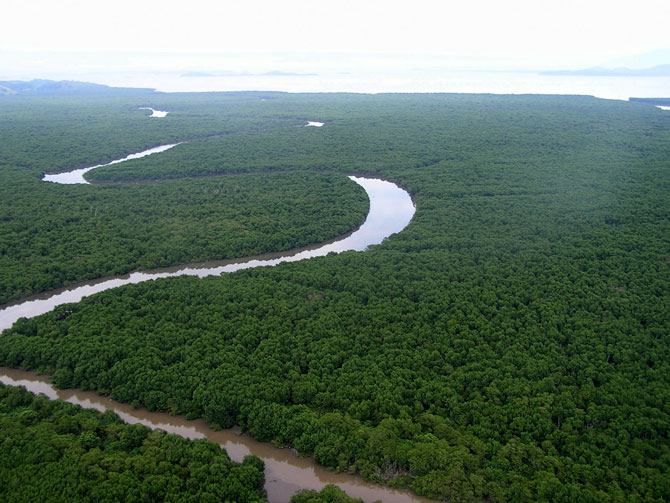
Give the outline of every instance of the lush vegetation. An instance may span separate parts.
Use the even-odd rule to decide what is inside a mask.
[[[14,196],[1,199],[0,210],[4,217],[0,224],[0,301],[51,289],[80,280],[125,273],[132,270],[239,257],[293,248],[323,241],[348,232],[362,223],[369,204],[363,189],[345,177],[332,174],[318,174],[294,171],[290,173],[234,176],[123,186],[60,185],[41,181],[27,182],[19,187],[8,184],[4,191]]]
[[[656,106],[660,105],[661,106],[670,106],[670,98],[630,98],[630,101],[645,103],[651,104]]]
[[[188,440],[140,425],[126,425],[112,412],[99,413],[60,401],[52,401],[43,396],[36,396],[20,388],[0,385],[0,500],[7,502],[156,502],[267,502],[264,489],[263,460],[248,455],[242,464],[232,463],[222,447],[205,440]]]
[[[294,170],[290,172],[171,181],[157,184],[107,185],[103,186],[61,185],[39,181],[43,171],[62,171],[94,162],[89,147],[98,154],[97,161],[107,161],[111,157],[121,158],[132,148],[139,150],[154,145],[162,123],[127,104],[120,110],[112,99],[100,100],[97,107],[87,101],[71,108],[72,102],[44,103],[40,100],[20,101],[25,110],[9,99],[0,102],[0,109],[7,108],[0,122],[0,132],[6,140],[0,148],[0,303],[82,280],[124,273],[137,269],[239,257],[294,248],[324,241],[355,229],[364,219],[368,206],[367,198],[362,188],[341,175]],[[117,147],[117,155],[105,149],[106,134],[119,141],[105,120],[109,115],[112,126],[125,132],[127,126],[140,138],[129,142],[133,147]],[[215,131],[194,126],[172,140]],[[169,170],[171,165],[168,158],[164,166]],[[111,171],[124,163],[106,168]],[[117,115],[130,115],[132,120]]]
[[[608,101],[585,97],[438,95],[274,95],[262,102],[256,94],[164,97],[155,108],[180,110],[185,131],[220,120],[227,107],[244,111],[245,133],[212,138],[161,154],[170,166],[159,174],[159,157],[136,160],[133,171],[140,180],[201,175],[313,169],[331,172],[372,174],[397,181],[414,195],[418,211],[408,228],[365,253],[352,252],[208,279],[177,278],[113,289],[32,320],[22,320],[2,336],[0,363],[51,372],[58,386],[97,389],[117,399],[204,418],[221,427],[239,424],[257,438],[291,446],[329,467],[358,471],[371,480],[408,487],[425,496],[454,501],[658,502],[670,500],[670,170],[670,115],[647,104]],[[288,117],[329,121],[322,129],[272,126]],[[231,162],[222,162],[221,151],[230,153]]]
[[[364,503],[362,499],[357,499],[349,497],[346,493],[336,486],[332,485],[327,485],[320,491],[307,490],[297,493],[291,498],[290,503]]]

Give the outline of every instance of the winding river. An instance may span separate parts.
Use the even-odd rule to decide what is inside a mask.
[[[268,443],[258,442],[236,429],[213,431],[202,419],[189,421],[183,417],[148,411],[102,397],[96,393],[77,390],[56,390],[45,377],[14,369],[0,368],[0,381],[6,384],[24,386],[31,391],[99,410],[113,409],[125,422],[144,424],[152,428],[158,428],[189,438],[207,438],[224,446],[232,460],[240,462],[246,454],[255,454],[265,461],[266,489],[270,503],[287,503],[292,494],[301,489],[320,489],[327,484],[337,484],[350,494],[367,502],[382,499],[386,503],[424,502],[429,501],[404,491],[395,490],[367,482],[355,475],[333,473],[314,463],[312,459],[302,458],[289,449],[279,449]],[[364,188],[370,200],[370,210],[364,223],[353,233],[319,245],[271,254],[224,261],[217,261],[144,271],[85,282],[37,295],[12,304],[0,311],[0,331],[8,328],[21,317],[31,317],[48,312],[58,305],[79,301],[88,295],[127,284],[183,275],[203,277],[254,267],[271,266],[284,262],[292,262],[350,250],[363,251],[369,246],[381,243],[385,238],[404,229],[412,219],[415,208],[408,193],[389,181],[350,176],[349,178]],[[178,144],[169,144],[146,150],[109,163],[55,175],[46,175],[42,180],[69,184],[86,183],[82,174],[93,169],[161,152]]]
[[[125,285],[163,278],[187,275],[203,277],[221,274],[255,267],[276,265],[283,262],[292,262],[350,250],[364,251],[368,246],[381,243],[385,238],[404,229],[413,216],[415,209],[412,201],[408,193],[389,181],[349,176],[365,189],[370,200],[370,209],[365,221],[357,230],[348,235],[319,245],[270,254],[247,257],[238,259],[191,264],[185,264],[173,267],[134,272],[127,274],[83,282],[52,291],[41,293],[10,304],[0,312],[0,331],[9,328],[17,320],[22,317],[28,318],[49,312],[57,306],[67,303],[78,302],[85,297],[95,293]],[[47,180],[61,183],[88,183],[73,181],[75,177],[84,177],[74,172],[63,173],[61,181],[52,179]],[[168,145],[151,149],[154,153],[166,150],[174,145]],[[150,151],[145,151],[135,155],[146,154]]]
[[[179,144],[180,143],[162,145],[145,150],[137,153],[131,154],[123,158],[115,160],[105,164],[101,164],[85,168],[76,169],[66,172],[54,174],[45,174],[41,180],[55,183],[64,184],[90,184],[84,179],[84,174],[94,169],[101,167],[109,166],[133,159],[138,159],[153,154],[165,151]]]

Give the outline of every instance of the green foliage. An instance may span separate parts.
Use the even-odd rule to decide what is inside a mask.
[[[72,312],[65,317],[56,312],[20,322],[2,336],[0,362],[30,369],[53,367],[58,385],[110,390],[112,398],[204,418],[222,427],[238,424],[258,438],[288,445],[333,469],[358,471],[368,479],[413,489],[424,496],[453,501],[670,501],[670,343],[670,117],[647,104],[608,101],[585,97],[431,95],[275,95],[263,103],[253,94],[165,97],[155,108],[176,110],[179,126],[189,133],[222,120],[214,111],[235,110],[240,134],[217,137],[168,151],[158,156],[138,160],[131,170],[141,179],[272,171],[303,173],[305,169],[374,175],[398,182],[412,193],[418,211],[408,228],[365,253],[351,252],[207,279],[173,278],[107,291],[62,308]],[[300,117],[329,120],[322,129],[295,127]],[[4,145],[14,159],[24,155]],[[107,130],[116,142],[130,141]],[[99,176],[105,178],[115,170],[104,168]]]
[[[307,490],[301,491],[292,496],[290,503],[363,503],[363,499],[357,499],[349,497],[346,493],[336,486],[332,485],[327,485],[320,491]]]
[[[51,289],[83,279],[92,279],[142,269],[239,257],[289,249],[320,242],[346,233],[361,224],[369,203],[362,188],[346,178],[334,174],[297,172],[233,176],[210,179],[173,181],[156,184],[98,186],[78,185],[60,185],[38,181],[10,189],[14,197],[1,199],[0,211],[6,218],[0,221],[0,300]]]
[[[249,455],[241,465],[231,462],[223,449],[207,440],[187,440],[160,430],[152,431],[142,425],[126,425],[114,414],[88,410],[60,401],[51,401],[42,396],[34,396],[22,388],[0,385],[0,499],[7,501],[53,502],[62,501],[84,502],[159,501],[198,502],[202,501],[267,502],[263,485],[263,461]]]
[[[240,257],[283,250],[318,243],[355,229],[364,219],[369,204],[362,188],[342,176],[301,170],[278,173],[259,173],[214,178],[188,179],[147,184],[61,185],[39,181],[44,172],[58,172],[111,160],[157,144],[221,134],[235,138],[248,148],[253,148],[249,132],[259,128],[258,120],[243,119],[206,111],[222,101],[211,99],[202,104],[192,97],[195,120],[177,109],[163,120],[150,119],[134,105],[132,97],[125,101],[114,98],[63,98],[50,100],[19,98],[0,101],[0,134],[4,140],[0,146],[0,303],[82,280],[126,273],[133,270]],[[295,127],[297,119],[288,124],[286,120],[262,120],[275,136]],[[190,162],[209,167],[208,152],[190,157],[191,143],[173,147],[187,150]],[[218,151],[226,145],[212,144],[212,139],[192,142]],[[161,167],[167,172],[180,167],[164,156]],[[138,107],[148,98],[142,93],[135,99]],[[125,169],[124,162],[103,170]],[[136,162],[128,161],[132,173]]]

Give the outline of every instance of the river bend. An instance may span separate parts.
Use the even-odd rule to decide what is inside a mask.
[[[236,429],[213,431],[202,419],[188,421],[184,418],[134,407],[100,396],[96,393],[77,390],[56,390],[45,377],[14,369],[0,368],[0,382],[12,385],[21,385],[35,393],[43,393],[53,399],[60,399],[98,410],[112,409],[126,422],[144,424],[152,428],[158,428],[189,438],[207,438],[222,445],[234,461],[241,462],[244,456],[251,453],[261,457],[265,463],[266,489],[270,503],[286,503],[295,492],[302,489],[320,489],[327,484],[337,484],[353,496],[369,502],[380,499],[387,503],[423,502],[427,500],[411,494],[370,483],[355,475],[332,473],[307,458],[301,458],[289,449],[279,449],[268,443],[258,442]],[[363,251],[370,245],[380,244],[385,238],[404,229],[412,219],[415,208],[408,193],[394,184],[384,180],[350,176],[349,178],[363,187],[370,200],[369,212],[363,224],[351,234],[314,246],[271,254],[224,261],[216,261],[143,271],[86,282],[37,295],[11,304],[0,312],[0,331],[9,328],[21,317],[33,317],[50,311],[58,305],[79,301],[86,296],[123,285],[163,278],[185,275],[204,277],[255,267],[272,266],[284,262],[292,262],[350,250]],[[165,151],[177,144],[156,147],[106,164],[43,177],[45,181],[70,184],[86,183],[82,174],[93,169]]]
[[[215,261],[142,271],[84,282],[36,295],[10,304],[0,312],[0,331],[9,328],[21,317],[29,318],[46,313],[60,305],[79,301],[89,295],[128,284],[132,284],[162,278],[181,276],[185,275],[203,277],[221,274],[255,267],[272,266],[285,262],[294,262],[314,257],[318,257],[350,250],[363,251],[370,245],[380,244],[385,238],[404,229],[413,217],[415,208],[408,193],[391,182],[382,180],[350,176],[349,178],[363,187],[368,195],[370,202],[369,212],[363,224],[354,232],[344,237],[314,246],[290,250],[283,252],[222,261]]]

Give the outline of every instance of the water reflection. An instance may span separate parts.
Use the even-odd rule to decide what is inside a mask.
[[[404,229],[413,217],[415,209],[409,194],[391,182],[352,176],[350,178],[365,189],[370,199],[370,208],[368,216],[359,229],[347,236],[325,244],[266,255],[223,261],[215,261],[164,268],[84,282],[57,290],[36,295],[12,304],[0,311],[0,331],[11,327],[15,321],[22,317],[30,318],[50,311],[57,306],[67,303],[78,302],[85,297],[102,291],[128,284],[133,284],[155,279],[186,275],[204,277],[256,267],[276,265],[283,262],[293,262],[314,257],[324,256],[332,252],[338,253],[351,250],[364,251],[368,246],[381,243],[385,238]]]
[[[153,113],[148,117],[164,118],[169,113],[168,111],[164,111],[156,110],[152,108],[148,107],[141,107],[138,109],[143,110],[149,110]]]
[[[42,393],[51,399],[58,399],[100,411],[113,410],[128,424],[142,424],[154,429],[160,429],[191,439],[206,438],[223,446],[233,461],[240,462],[247,454],[255,454],[265,461],[265,486],[270,503],[287,503],[295,492],[302,489],[312,489],[319,490],[327,484],[336,484],[353,496],[369,502],[382,498],[385,503],[414,503],[430,501],[403,491],[399,491],[369,483],[357,476],[349,474],[337,474],[315,464],[311,458],[301,458],[289,449],[279,449],[271,444],[258,442],[236,429],[212,431],[202,419],[188,421],[182,416],[172,416],[166,413],[150,412],[144,408],[134,408],[127,404],[119,403],[95,393],[78,390],[58,390],[51,385],[46,377],[19,370],[0,367],[0,382],[9,385],[22,386],[34,393]]]
[[[295,492],[301,489],[320,489],[327,484],[337,484],[350,494],[367,502],[382,499],[387,503],[405,503],[429,501],[402,491],[394,490],[365,482],[362,478],[348,474],[335,474],[313,463],[311,459],[300,458],[289,449],[279,449],[269,444],[258,442],[236,429],[212,431],[202,419],[188,421],[184,418],[133,407],[82,390],[56,390],[46,378],[27,372],[0,367],[0,382],[11,385],[20,385],[35,393],[42,393],[52,399],[59,399],[101,411],[112,409],[125,421],[131,424],[140,423],[152,428],[158,428],[190,439],[207,438],[222,445],[234,461],[241,462],[244,456],[251,453],[264,459],[266,466],[266,488],[270,503],[286,503]],[[50,311],[58,305],[79,301],[85,296],[127,284],[137,283],[154,279],[186,275],[205,277],[254,267],[271,266],[350,250],[363,251],[370,245],[380,244],[385,238],[404,229],[412,219],[415,209],[408,193],[391,182],[381,180],[350,176],[349,178],[363,187],[370,200],[369,214],[359,229],[344,237],[314,246],[277,253],[226,261],[216,261],[165,268],[85,282],[50,292],[46,292],[12,304],[0,311],[0,331],[10,327],[21,317],[33,317]],[[165,151],[177,145],[177,143],[155,147],[108,163],[43,177],[44,181],[65,184],[87,184],[83,175],[90,170]],[[164,117],[167,112],[153,111],[151,117]],[[322,127],[323,123],[310,121],[307,126]]]
[[[107,163],[56,174],[47,174],[43,176],[42,180],[61,184],[88,184],[83,175],[89,171],[101,167],[109,166],[129,160],[138,159],[153,154],[165,151],[181,143],[175,143],[173,144],[167,144],[151,148],[138,153],[130,154],[124,158],[115,160]]]

